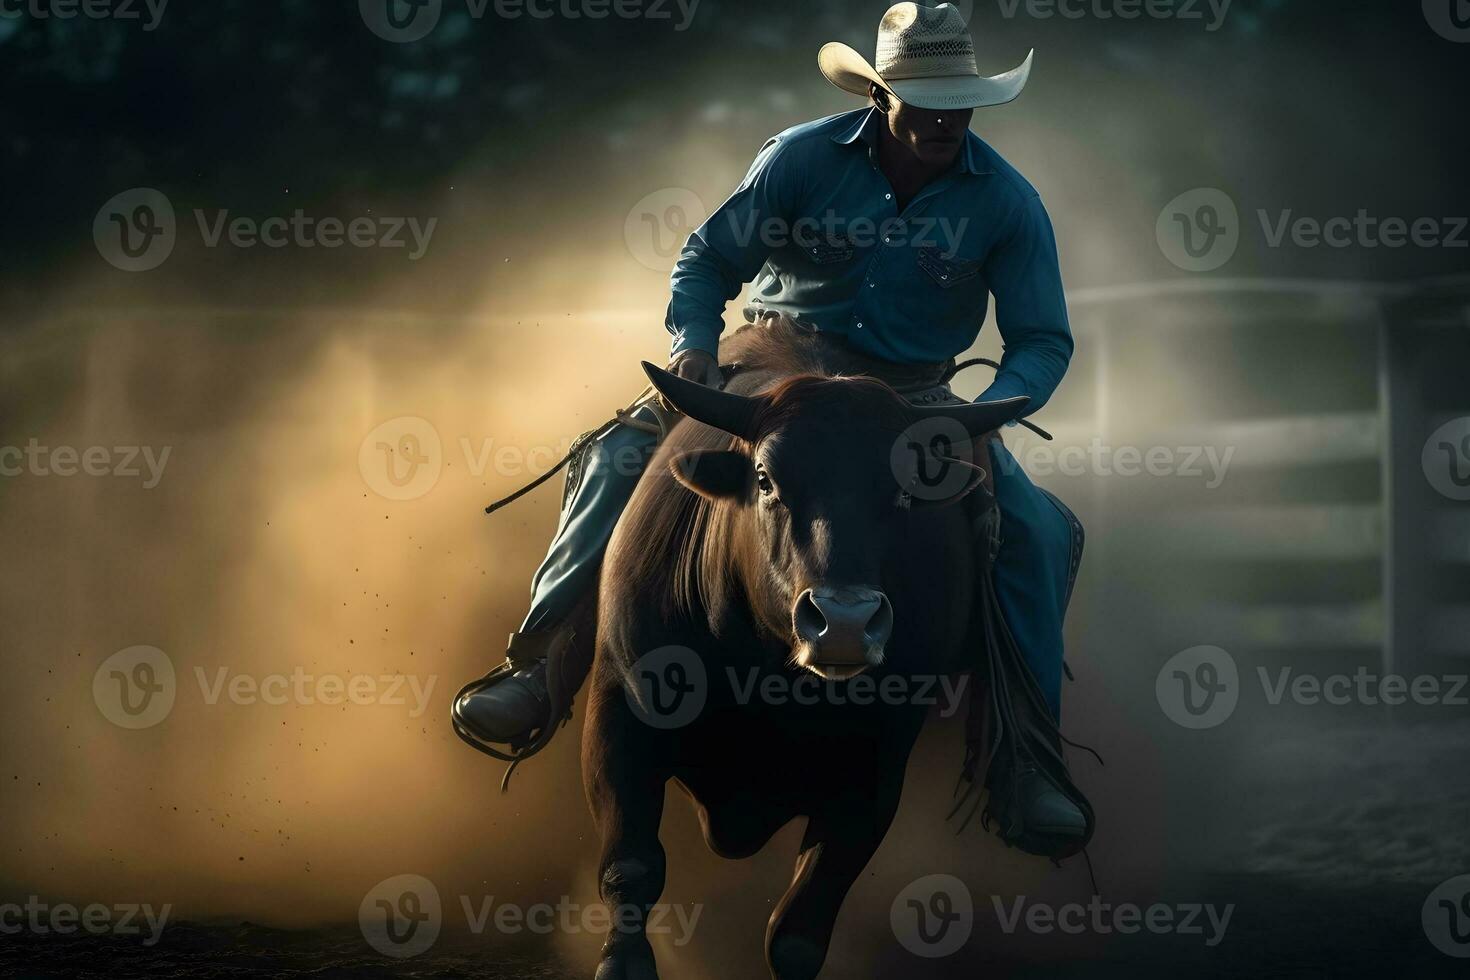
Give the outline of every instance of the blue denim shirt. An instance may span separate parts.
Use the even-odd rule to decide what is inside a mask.
[[[1029,395],[1028,415],[1046,403],[1067,369],[1073,348],[1051,222],[1033,187],[980,138],[970,132],[951,171],[923,188],[900,215],[891,187],[875,163],[880,116],[870,107],[799,125],[767,141],[741,185],[690,237],[675,268],[666,325],[674,337],[673,352],[694,349],[716,352],[725,305],[753,280],[750,306],[791,314],[818,330],[839,333],[862,352],[896,363],[929,363],[957,356],[973,346],[985,319],[989,294],[996,298],[996,319],[1005,347],[1001,369],[982,399]]]

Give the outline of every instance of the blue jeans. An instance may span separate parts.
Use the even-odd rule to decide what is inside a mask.
[[[1003,534],[994,572],[998,597],[1008,625],[1055,717],[1059,720],[1063,656],[1062,624],[1082,554],[1083,530],[1079,520],[1055,496],[1033,485],[1013,456],[1002,446],[992,445],[993,467]],[[567,616],[593,582],[618,517],[630,498],[655,439],[647,432],[621,425],[599,440],[586,455],[584,466],[570,487],[554,540],[532,583],[532,606],[520,631],[531,632],[548,628]],[[652,422],[651,413],[637,416]]]

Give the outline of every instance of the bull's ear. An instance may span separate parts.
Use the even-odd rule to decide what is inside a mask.
[[[749,492],[755,474],[750,460],[738,451],[693,450],[677,454],[670,461],[670,468],[677,480],[692,491],[710,499],[744,498]]]

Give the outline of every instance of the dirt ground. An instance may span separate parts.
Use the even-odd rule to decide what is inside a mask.
[[[1170,871],[1165,881],[1142,884],[1130,872],[1128,847],[1098,846],[1102,890],[1109,902],[1233,905],[1228,928],[1216,944],[1180,934],[1024,935],[999,928],[990,895],[975,894],[975,935],[960,951],[943,959],[919,959],[903,949],[885,928],[886,911],[856,892],[823,977],[1032,978],[1466,976],[1470,961],[1445,956],[1428,941],[1419,914],[1431,889],[1453,875],[1470,873],[1470,784],[1463,763],[1470,741],[1470,723],[1390,724],[1370,720],[1325,730],[1316,726],[1257,731],[1244,764],[1225,767],[1215,789],[1227,833],[1211,828],[1194,847],[1168,850],[1172,861],[1194,861],[1198,867]],[[11,935],[0,937],[0,976],[37,980],[66,977],[126,980],[133,978],[205,977],[217,980],[276,977],[467,978],[474,980],[572,980],[588,975],[585,958],[574,962],[551,939],[493,940],[448,927],[429,951],[409,959],[393,960],[369,947],[356,925],[289,931],[239,922],[169,924],[154,947],[119,937]],[[724,923],[710,923],[677,957],[660,954],[666,979],[681,980],[692,964],[702,978],[734,976],[722,948],[740,956],[758,952],[760,918],[720,908]],[[981,854],[970,869],[954,869],[979,885],[996,859]],[[1083,889],[1049,901],[1087,901]],[[1003,893],[1008,887],[992,875],[988,885]],[[1114,823],[1129,815],[1110,804]],[[751,919],[735,930],[731,918]]]
[[[936,965],[919,961],[897,948],[873,964],[872,977],[972,978],[977,975],[1023,978],[1160,977],[1465,977],[1466,962],[1445,957],[1426,942],[1416,915],[1425,889],[1408,885],[1360,889],[1300,886],[1269,875],[1220,877],[1210,881],[1205,900],[1238,905],[1226,940],[1213,949],[1183,937],[1117,936],[1102,952],[1069,959],[1067,937],[1041,959],[993,954],[960,955]],[[253,926],[180,924],[167,930],[157,946],[148,950],[133,942],[96,938],[7,940],[0,948],[0,975],[30,980],[70,977],[98,980],[186,977],[238,980],[273,977],[352,978],[467,978],[471,980],[586,980],[547,950],[528,949],[490,954],[484,942],[467,937],[447,937],[422,956],[400,961],[384,958],[368,947],[354,928],[291,932]]]

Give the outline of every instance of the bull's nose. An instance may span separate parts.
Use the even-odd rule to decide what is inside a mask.
[[[807,589],[798,597],[793,610],[793,625],[798,641],[797,659],[802,665],[813,669],[836,668],[835,673],[853,673],[882,663],[884,647],[892,631],[893,617],[890,602],[882,592],[862,588]]]

